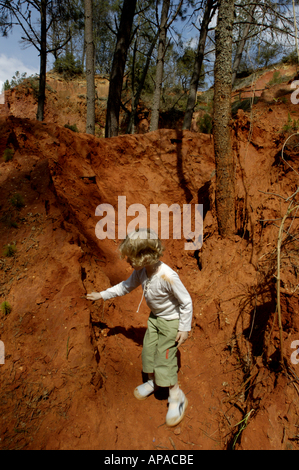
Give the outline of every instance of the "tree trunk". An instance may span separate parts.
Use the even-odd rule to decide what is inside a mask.
[[[84,29],[84,37],[83,44],[82,57],[82,61],[83,67],[85,62],[86,48],[86,43],[85,28]]]
[[[106,138],[117,136],[119,128],[119,118],[121,103],[121,96],[123,84],[123,79],[128,49],[130,44],[132,27],[136,6],[137,0],[124,0],[121,17],[117,38],[116,48],[115,50],[110,78],[110,82],[107,106],[106,124],[105,133]]]
[[[250,28],[252,20],[252,18],[256,5],[252,4],[251,8],[248,14],[248,23],[244,28],[243,35],[242,33],[242,38],[239,43],[237,49],[233,65],[232,83],[232,87],[233,87],[237,74],[241,60],[244,47]]]
[[[135,128],[135,118],[137,110],[135,107],[135,65],[136,61],[137,43],[137,39],[134,44],[132,61],[131,88],[132,88],[131,93],[131,111],[129,115],[129,122],[128,124],[126,133],[129,134],[134,134]]]
[[[43,121],[44,117],[44,108],[46,96],[45,94],[46,88],[46,76],[47,54],[47,0],[41,0],[40,7],[41,32],[40,53],[40,71],[39,86],[38,105],[36,119],[39,121]]]
[[[194,69],[191,81],[188,99],[182,130],[186,129],[190,130],[192,121],[192,118],[197,99],[197,91],[203,62],[206,39],[208,31],[208,27],[209,23],[214,0],[207,0],[203,20],[201,26],[200,35]]]
[[[141,79],[135,95],[133,96],[132,103],[132,108],[126,133],[131,134],[133,130],[136,115],[137,109],[146,78],[147,73],[149,68],[152,57],[152,55],[156,42],[157,42],[158,34],[157,34],[153,40],[153,41],[147,54],[147,60],[143,70]]]
[[[86,70],[87,92],[87,96],[86,100],[87,104],[86,127],[86,133],[88,134],[95,135],[95,84],[94,61],[94,53],[93,30],[93,16],[92,12],[93,4],[92,0],[85,0],[85,29],[86,51]]]
[[[170,7],[170,0],[164,0],[163,3],[161,15],[160,30],[156,71],[155,84],[155,88],[151,113],[151,118],[150,131],[157,130],[159,125],[159,118],[160,104],[162,85],[163,79],[164,61],[166,49],[167,31],[167,25],[168,15]]]
[[[232,34],[234,18],[234,0],[221,0],[218,15],[217,25],[215,34],[216,46],[216,55],[214,77],[215,77],[214,92],[214,108],[213,125],[214,145],[216,165],[216,208],[219,234],[222,236],[228,236],[235,233],[235,192],[234,169],[234,161],[230,135],[232,76]]]

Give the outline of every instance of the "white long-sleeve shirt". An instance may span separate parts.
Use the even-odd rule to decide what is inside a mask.
[[[176,272],[163,262],[161,262],[158,272],[149,279],[145,268],[138,270],[134,270],[131,276],[126,280],[100,293],[103,299],[106,300],[127,294],[142,284],[143,294],[148,306],[154,315],[158,316],[167,320],[179,319],[179,331],[191,331],[191,326],[193,309],[191,297]]]

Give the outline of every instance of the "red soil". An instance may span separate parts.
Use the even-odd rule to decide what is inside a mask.
[[[17,92],[10,94],[10,109],[3,109],[0,124],[0,156],[8,146],[15,150],[13,160],[0,164],[1,248],[15,242],[17,250],[15,257],[0,257],[0,303],[7,300],[13,311],[0,317],[0,338],[5,345],[6,363],[0,366],[0,448],[5,449],[146,449],[150,450],[253,449],[298,449],[298,366],[291,364],[292,341],[299,339],[298,296],[298,246],[289,239],[283,250],[281,307],[285,358],[288,375],[279,368],[279,332],[276,315],[276,250],[279,220],[285,213],[288,204],[281,198],[267,193],[289,196],[298,188],[298,177],[279,156],[286,137],[281,131],[288,118],[298,119],[298,107],[288,102],[257,103],[251,113],[239,112],[232,125],[233,143],[236,165],[236,218],[238,234],[228,240],[218,237],[214,202],[215,170],[212,136],[173,129],[109,139],[101,139],[65,129],[66,113],[59,114],[49,98],[44,123],[34,121],[35,105],[31,95],[17,100]],[[190,337],[180,350],[179,382],[189,401],[186,418],[174,429],[166,428],[167,389],[141,403],[134,398],[133,389],[142,382],[141,363],[142,341],[149,312],[145,304],[135,313],[141,296],[141,288],[122,298],[92,303],[85,300],[86,292],[102,290],[128,277],[131,271],[127,264],[119,259],[117,251],[118,239],[101,241],[95,237],[95,208],[103,202],[117,207],[118,195],[127,196],[127,206],[140,202],[149,210],[150,204],[204,204],[204,243],[199,253],[184,250],[184,240],[165,240],[166,251],[163,260],[177,271],[192,297],[194,305],[194,321]],[[285,229],[294,237],[298,232],[298,217],[286,221]],[[290,164],[298,171],[296,148],[288,146],[286,152]],[[10,199],[16,192],[23,196],[25,206],[18,210],[11,205]],[[84,116],[70,114],[80,130],[84,129]]]

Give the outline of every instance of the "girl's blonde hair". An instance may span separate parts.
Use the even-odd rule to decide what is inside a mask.
[[[148,228],[143,228],[132,231],[126,238],[119,247],[119,250],[122,258],[128,257],[132,261],[135,266],[140,267],[147,265],[151,265],[156,263],[163,254],[164,248],[160,240],[157,235],[152,229]]]

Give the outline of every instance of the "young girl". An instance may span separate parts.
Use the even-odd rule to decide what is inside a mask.
[[[128,279],[105,291],[86,295],[88,300],[109,299],[127,294],[141,284],[143,291],[141,302],[144,297],[151,311],[148,321],[148,326],[143,343],[142,358],[143,372],[148,374],[148,381],[138,386],[134,392],[135,397],[140,400],[145,399],[159,387],[169,387],[169,406],[165,422],[169,426],[175,426],[183,419],[188,402],[184,394],[178,385],[177,374],[178,369],[177,356],[177,348],[188,339],[188,333],[191,329],[192,313],[192,303],[190,295],[180,280],[178,274],[160,260],[164,249],[159,238],[152,229],[140,229],[129,234],[119,247],[122,259],[126,257],[128,262],[134,270],[132,274]],[[138,314],[141,301],[137,310]]]

